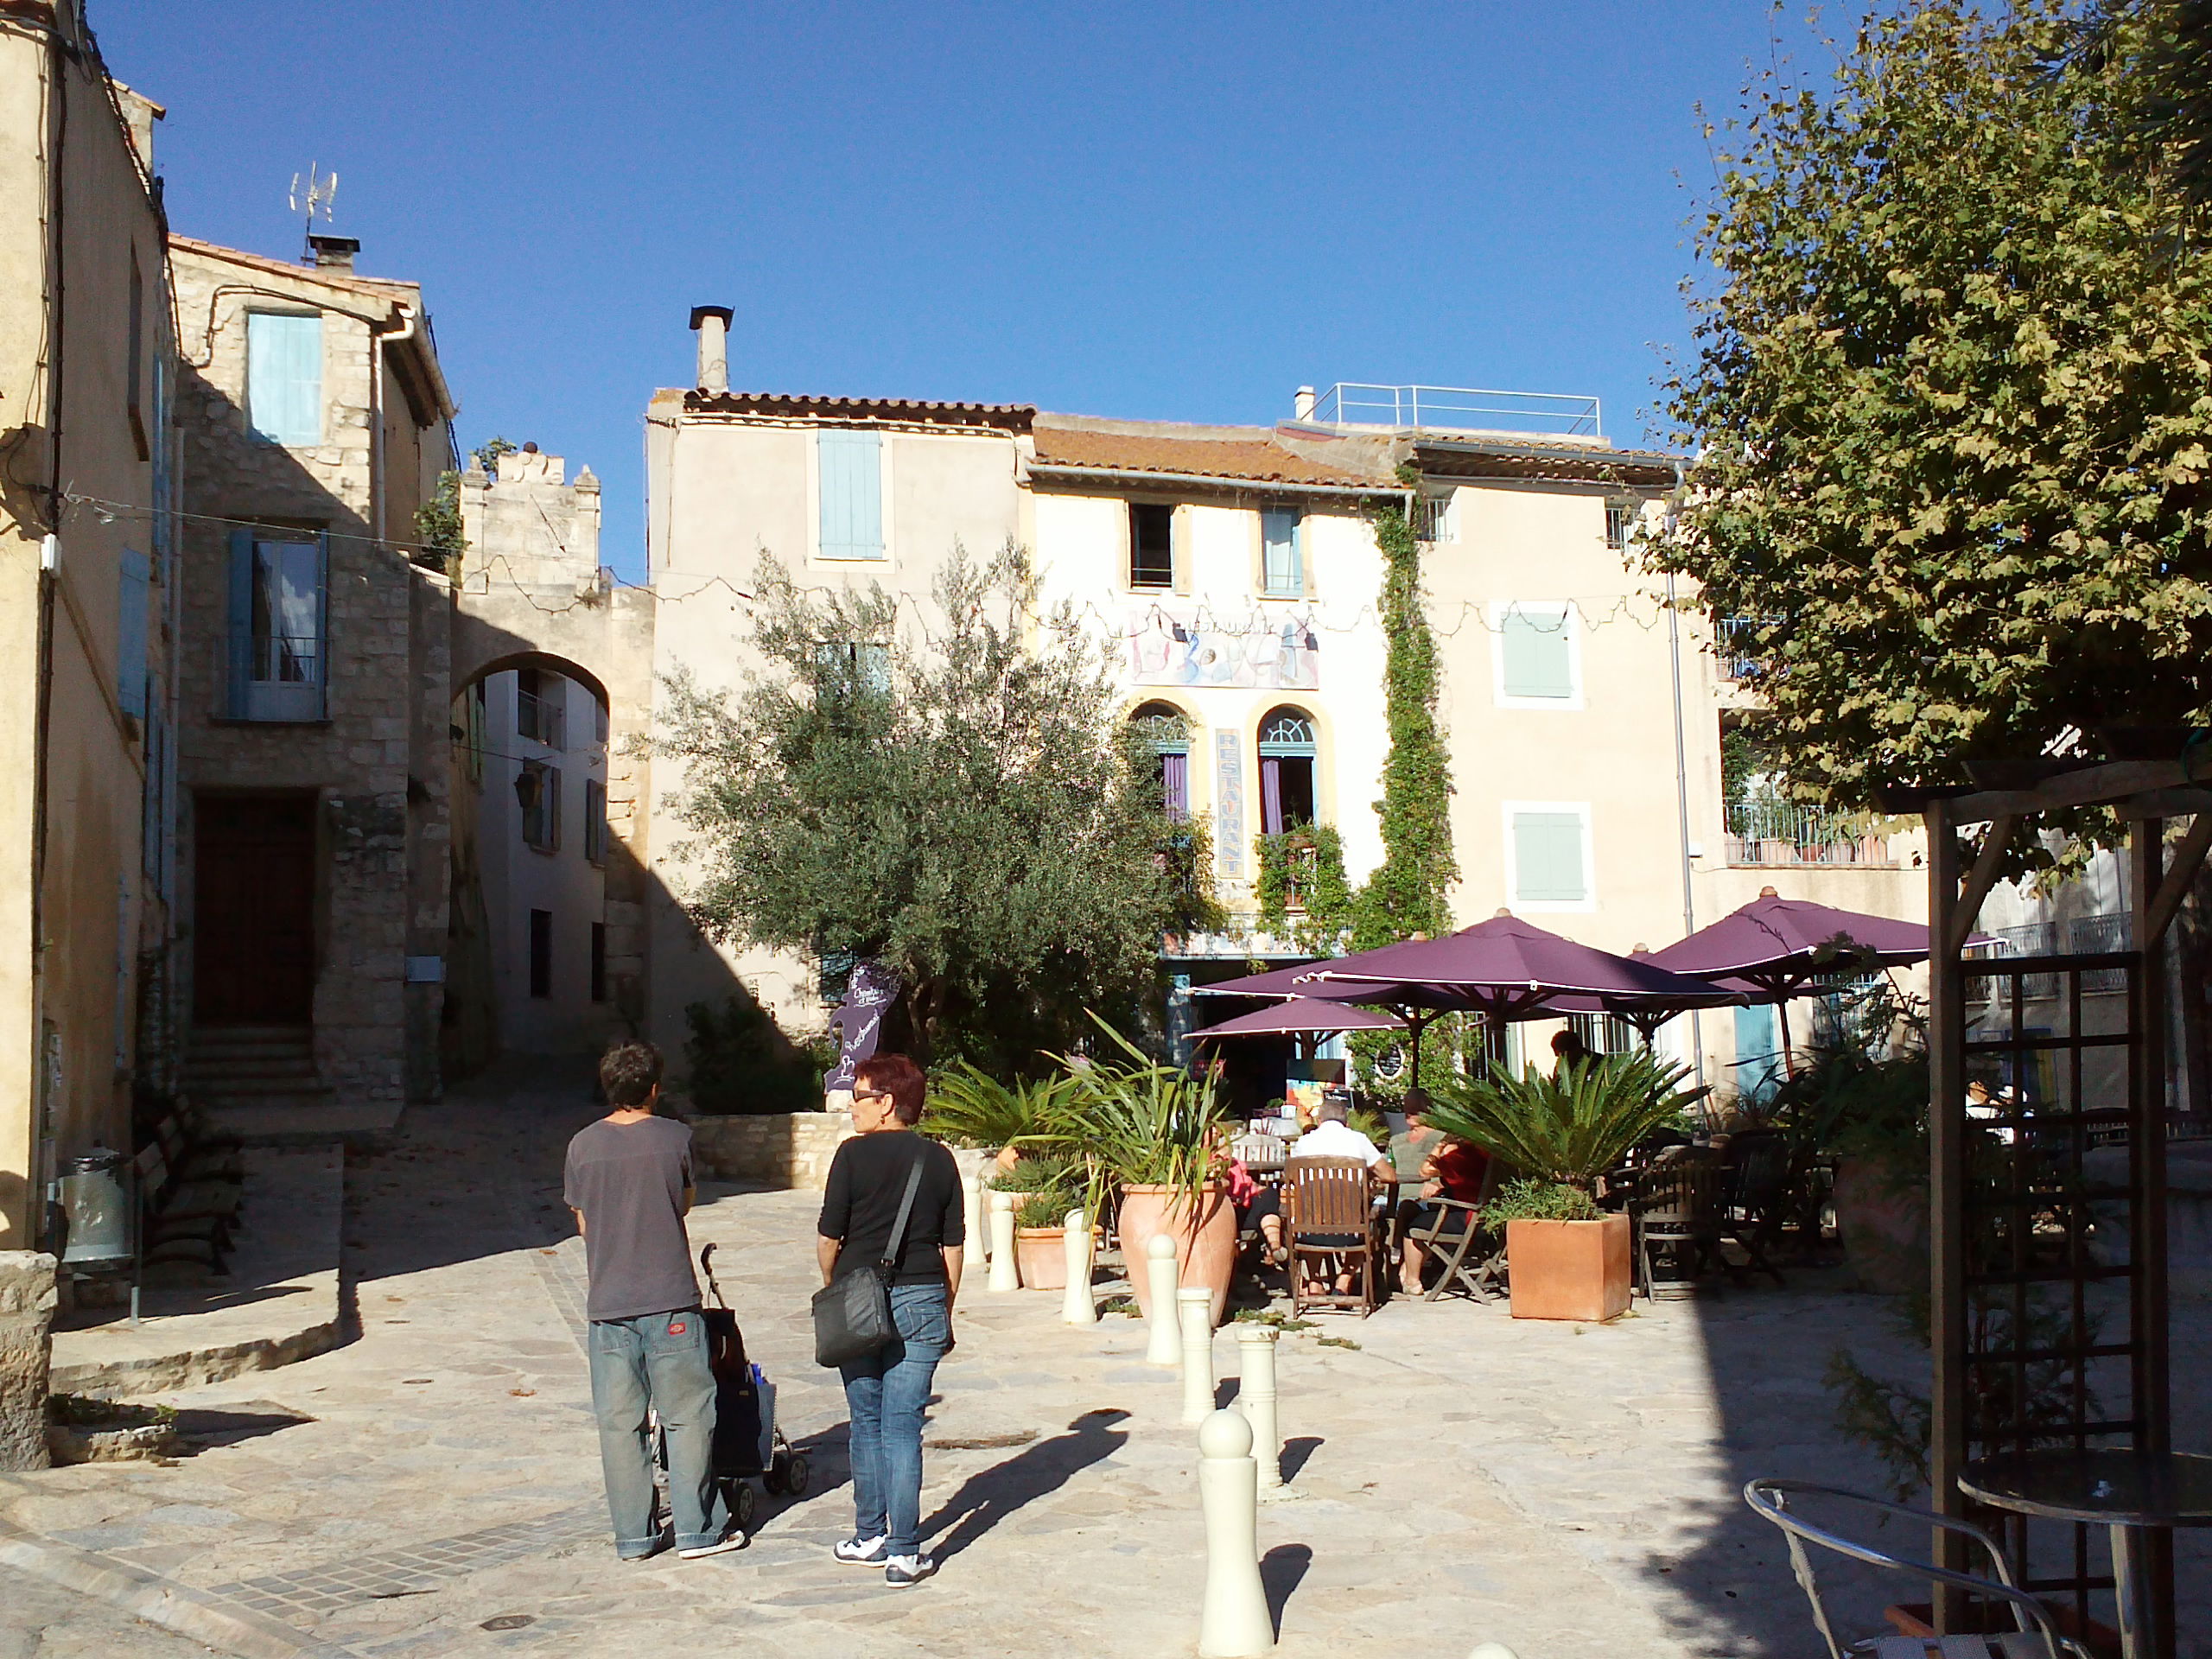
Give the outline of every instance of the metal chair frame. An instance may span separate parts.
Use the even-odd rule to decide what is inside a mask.
[[[1785,1479],[1754,1478],[1742,1488],[1747,1507],[1785,1534],[1794,1574],[1810,1603],[1815,1622],[1833,1659],[1843,1659],[1846,1650],[1835,1636],[1804,1547],[1808,1541],[1862,1563],[1956,1587],[2010,1607],[2018,1635],[1933,1638],[1897,1636],[1852,1644],[1849,1652],[1874,1654],[1876,1659],[1923,1659],[1933,1644],[1942,1659],[1985,1659],[1985,1656],[2002,1656],[2002,1659],[2094,1659],[2087,1647],[2060,1631],[2048,1606],[2018,1586],[2010,1561],[1996,1537],[1970,1522],[1839,1488]],[[1919,1560],[1892,1556],[1813,1525],[1789,1512],[1786,1499],[1791,1496],[1815,1496],[1841,1501],[1948,1531],[1981,1546],[1990,1557],[1993,1580]]]

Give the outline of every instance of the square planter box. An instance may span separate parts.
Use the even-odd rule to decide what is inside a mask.
[[[1630,1299],[1630,1221],[1625,1215],[1610,1215],[1593,1221],[1513,1220],[1507,1224],[1507,1256],[1512,1317],[1603,1323],[1626,1313]]]

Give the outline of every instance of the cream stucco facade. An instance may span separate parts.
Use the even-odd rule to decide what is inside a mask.
[[[1912,837],[1860,836],[1828,847],[1733,834],[1722,801],[1721,721],[1741,700],[1695,610],[1670,611],[1662,580],[1641,574],[1630,538],[1675,487],[1672,457],[1617,448],[1600,437],[1322,426],[1301,417],[1271,427],[1212,427],[1060,416],[1029,408],[730,393],[709,348],[696,390],[657,393],[648,415],[650,558],[661,605],[657,664],[734,689],[747,670],[747,583],[765,553],[818,587],[880,583],[925,624],[932,577],[955,545],[987,552],[1012,539],[1031,550],[1046,603],[1073,607],[1107,653],[1125,713],[1179,715],[1185,742],[1181,804],[1211,830],[1217,890],[1233,920],[1221,938],[1168,941],[1163,971],[1217,979],[1292,951],[1256,925],[1255,836],[1302,808],[1308,754],[1313,820],[1337,827],[1354,882],[1382,858],[1376,804],[1388,747],[1380,597],[1385,570],[1368,514],[1376,503],[1408,501],[1402,464],[1418,472],[1425,601],[1444,669],[1440,712],[1452,755],[1459,925],[1509,909],[1575,938],[1616,951],[1662,947],[1773,887],[1786,895],[1889,915],[1923,915],[1925,884]],[[744,988],[792,1033],[818,1030],[825,1013],[812,963],[710,944],[686,917],[680,830],[655,833],[652,1033],[680,1041],[684,1006]],[[1727,1014],[1695,1022],[1712,1080],[1728,1086],[1739,1033]],[[855,530],[839,515],[855,488],[866,501]],[[1688,1058],[1692,1023],[1679,1021],[1670,1040]]]
[[[27,3],[0,15],[0,764],[12,785],[0,798],[0,1251],[40,1247],[45,1187],[62,1160],[99,1145],[127,1151],[142,1027],[165,1023],[173,849],[162,828],[173,772],[174,707],[168,657],[175,593],[174,551],[161,513],[175,480],[168,411],[174,344],[161,212],[151,174],[155,105],[107,79],[96,47],[74,9]]]

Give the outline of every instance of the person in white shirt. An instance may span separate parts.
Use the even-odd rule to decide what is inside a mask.
[[[1287,1152],[1287,1160],[1332,1158],[1363,1160],[1376,1204],[1382,1205],[1395,1195],[1396,1168],[1389,1155],[1363,1134],[1349,1126],[1347,1108],[1342,1100],[1325,1098],[1314,1109],[1314,1125],[1294,1141]],[[1352,1283],[1348,1272],[1336,1276],[1338,1292],[1349,1294]]]

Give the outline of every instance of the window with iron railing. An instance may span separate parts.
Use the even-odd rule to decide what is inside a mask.
[[[1722,680],[1739,682],[1751,678],[1756,664],[1748,653],[1756,639],[1757,620],[1745,617],[1726,617],[1714,620],[1714,649]]]
[[[1836,813],[1822,807],[1783,800],[1756,799],[1724,803],[1724,823],[1729,864],[1737,866],[1833,865],[1895,866],[1896,861],[1886,836],[1875,832],[1864,815]]]

